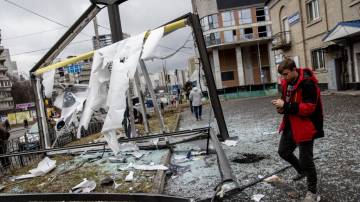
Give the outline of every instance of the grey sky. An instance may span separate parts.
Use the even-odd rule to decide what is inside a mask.
[[[49,48],[56,42],[67,29],[55,23],[51,22],[6,2],[6,0],[0,0],[0,28],[2,31],[2,40],[1,44],[10,50],[12,60],[17,62],[19,71],[27,73],[38,60],[45,54],[47,50],[24,54],[20,53]],[[156,27],[191,11],[191,0],[130,0],[120,5],[120,10],[123,32],[134,35]],[[79,16],[87,9],[90,4],[90,0],[8,0],[42,15],[68,26],[72,25]],[[72,44],[67,47],[59,57],[63,58],[69,55],[75,55],[92,50],[91,36],[95,34],[92,21],[84,30],[82,34],[78,35],[73,41],[78,41],[79,43]],[[183,44],[190,34],[190,29],[186,28],[173,33],[165,38],[161,41],[161,45],[175,49]],[[167,60],[166,64],[170,69],[183,68],[187,65],[187,58],[191,57],[193,49],[184,49],[175,56]],[[98,15],[98,24],[106,28],[99,27],[100,34],[105,34],[110,33],[108,18],[107,9],[103,9]],[[157,50],[159,54],[167,55],[173,51],[168,49],[159,47]],[[40,32],[44,33],[17,38],[19,36],[25,35]],[[187,46],[193,47],[191,41]],[[153,65],[160,64],[155,62]]]

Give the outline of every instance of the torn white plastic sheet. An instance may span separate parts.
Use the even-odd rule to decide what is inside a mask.
[[[86,92],[81,92],[75,93],[75,94],[69,91],[65,91],[62,97],[63,97],[63,103],[62,108],[60,121],[61,120],[65,121],[66,124],[70,124],[72,122],[71,118],[74,116],[71,116],[75,113],[82,111],[83,107],[83,104],[86,99]]]
[[[228,146],[231,147],[232,147],[237,145],[237,141],[233,140],[227,140],[222,143]]]
[[[143,51],[142,54],[141,59],[145,60],[149,60],[153,58],[154,57],[153,53],[157,45],[163,36],[164,32],[164,27],[160,27],[160,28],[151,31],[144,45]]]
[[[118,43],[117,52],[113,64],[111,73],[110,84],[106,104],[109,108],[109,110],[103,127],[102,132],[118,129],[122,124],[123,116],[126,108],[126,92],[129,86],[129,79],[134,77],[135,72],[138,64],[142,48],[145,33],[143,33],[138,35],[119,42]]]
[[[256,194],[252,196],[251,199],[252,200],[258,202],[266,195],[260,194]]]
[[[118,43],[116,43],[109,46],[99,49],[95,51],[92,66],[87,95],[87,99],[84,108],[80,121],[80,124],[78,128],[77,134],[77,138],[81,138],[81,130],[82,126],[87,129],[92,115],[94,111],[98,110],[105,105],[108,89],[108,83],[110,80],[110,67],[115,56],[117,48]]]
[[[132,182],[134,178],[134,172],[132,171],[131,170],[127,176],[126,175],[125,181],[128,182]]]
[[[84,180],[83,178],[83,181],[74,187],[72,188],[70,192],[75,193],[88,193],[92,191],[96,188],[96,182],[94,181],[90,181],[85,178]]]
[[[143,33],[138,35],[124,40],[119,42],[118,43],[115,59],[112,64],[112,68],[111,72],[110,83],[106,104],[109,108],[102,130],[102,132],[108,142],[109,146],[116,155],[120,150],[119,145],[116,139],[116,135],[115,130],[122,126],[123,117],[126,107],[126,92],[129,86],[129,79],[134,77],[137,65],[138,64],[142,48],[145,33]]]
[[[129,79],[133,78],[141,55],[145,33],[143,33],[136,36],[123,40],[104,48],[95,51],[89,86],[89,92],[87,96],[88,100],[87,100],[77,133],[77,137],[80,138],[82,125],[86,130],[87,128],[92,114],[94,110],[98,110],[105,103],[109,109],[103,126],[102,131],[112,151],[116,154],[120,151],[119,145],[116,139],[116,135],[115,130],[122,126],[123,115],[126,108],[126,95],[125,93],[129,85]],[[144,47],[145,56],[152,52],[163,35],[163,28],[158,28],[160,29],[152,31],[145,44]],[[107,92],[106,83],[110,81],[109,89]],[[111,63],[111,76],[110,74],[109,67]]]
[[[55,74],[55,70],[53,70],[43,73],[42,78],[43,76],[42,85],[44,88],[44,94],[46,98],[51,98],[53,90]]]
[[[63,105],[63,103],[64,93],[62,93],[58,95],[55,99],[54,103],[53,103],[55,107],[60,108],[58,109],[62,109]]]
[[[50,158],[46,157],[41,161],[39,162],[37,168],[29,170],[29,173],[31,174],[27,174],[15,177],[15,181],[16,180],[31,178],[41,176],[42,176],[48,173],[56,167],[56,160],[51,160]]]

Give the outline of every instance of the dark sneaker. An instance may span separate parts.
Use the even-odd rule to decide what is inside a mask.
[[[305,174],[299,174],[299,173],[291,179],[294,181],[296,181],[300,180],[305,177]]]

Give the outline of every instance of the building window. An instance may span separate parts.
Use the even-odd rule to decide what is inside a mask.
[[[235,25],[234,19],[232,11],[225,11],[227,12],[222,12],[221,15],[222,15],[223,27],[225,27]]]
[[[240,29],[240,33],[241,39],[253,39],[253,29],[251,28],[246,28],[244,29]]]
[[[320,17],[319,12],[319,1],[317,0],[311,0],[306,3],[307,13],[307,19],[308,23],[313,21],[319,18]]]
[[[224,31],[224,42],[227,42],[225,43],[229,42],[233,42],[234,40],[234,32],[232,32],[236,30],[226,30],[228,31]]]
[[[220,36],[219,32],[214,32],[216,33],[211,33],[205,36],[206,47],[207,46],[214,45],[222,43],[221,42]]]
[[[261,22],[266,21],[266,17],[265,8],[263,7],[259,8],[256,8],[256,14],[257,22]]]
[[[252,23],[251,9],[243,9],[239,11],[239,20],[240,22],[238,23],[243,24],[247,24]]]
[[[218,18],[217,14],[212,14],[214,15],[210,15],[205,17],[200,20],[203,31],[206,31],[210,29],[218,28],[219,26],[218,22]]]
[[[225,81],[234,80],[234,71],[227,71],[225,72],[221,72],[221,77],[222,81]]]
[[[268,37],[267,28],[266,26],[259,26],[258,28],[258,32],[259,38],[266,37]]]
[[[201,23],[203,31],[205,31],[209,30],[208,17],[207,16],[201,19]]]
[[[209,29],[214,29],[219,27],[218,22],[218,18],[217,14],[213,14],[213,15],[208,16]]]
[[[325,69],[325,66],[324,53],[323,49],[315,49],[317,50],[313,50],[311,51],[312,61],[313,68],[315,71],[318,70]]]

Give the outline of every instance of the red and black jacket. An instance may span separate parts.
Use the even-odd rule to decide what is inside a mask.
[[[300,144],[302,142],[313,140],[313,139],[322,137],[324,136],[323,125],[323,113],[322,104],[320,96],[320,90],[318,86],[318,82],[314,74],[311,69],[305,68],[296,69],[299,74],[296,82],[293,87],[292,94],[289,102],[285,102],[284,107],[284,116],[279,129],[280,132],[286,129],[290,129],[292,133],[292,136],[296,144]],[[283,79],[281,85],[282,89],[282,99],[285,100],[288,83]]]

